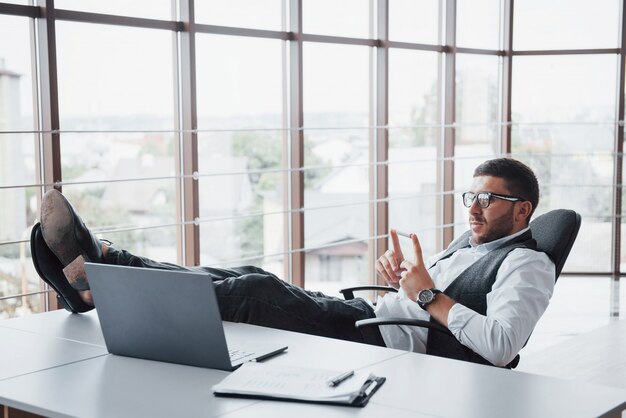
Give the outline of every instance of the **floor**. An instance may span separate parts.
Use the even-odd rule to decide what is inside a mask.
[[[607,277],[597,277],[567,276],[563,275],[559,279],[549,307],[537,325],[527,345],[521,352],[521,356],[533,354],[552,345],[562,342],[573,336],[591,331],[608,324],[612,320],[619,319],[610,317],[610,305],[612,281]],[[626,279],[622,279],[619,288],[619,301],[621,308],[621,319],[626,318]]]

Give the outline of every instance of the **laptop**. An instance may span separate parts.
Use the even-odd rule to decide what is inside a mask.
[[[106,345],[111,354],[231,371],[247,361],[259,361],[285,351],[288,346],[257,341],[227,339],[223,327],[213,283],[205,272],[174,271],[91,263],[87,262],[85,266]]]

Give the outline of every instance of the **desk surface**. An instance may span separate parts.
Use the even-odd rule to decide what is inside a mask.
[[[286,353],[268,360],[277,364],[344,369],[368,369],[389,379],[365,408],[355,408],[294,403],[213,397],[210,387],[226,376],[227,372],[102,354],[102,341],[96,312],[85,315],[71,315],[65,312],[57,311],[14,320],[0,321],[0,332],[16,338],[14,343],[0,352],[28,365],[7,374],[0,382],[0,404],[47,416],[133,417],[140,416],[223,416],[230,418],[257,416],[298,417],[386,416],[391,413],[396,417],[493,417],[566,416],[571,417],[620,416],[620,411],[626,407],[626,391],[596,385],[522,373],[418,354],[242,324],[225,323],[226,335],[286,342],[290,346]],[[36,338],[47,343],[32,346],[28,357],[21,357],[17,354],[26,342],[25,338]],[[84,351],[87,347],[96,351],[89,354]]]
[[[104,347],[35,334],[31,332],[8,328],[0,327],[0,381],[10,378],[90,358],[106,355],[108,351]]]
[[[616,320],[605,326],[591,332],[576,336],[532,355],[523,357],[518,370],[531,373],[535,373],[562,378],[580,380],[598,384],[626,389],[626,320]]]

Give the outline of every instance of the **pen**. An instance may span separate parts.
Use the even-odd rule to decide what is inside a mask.
[[[354,375],[354,371],[352,370],[341,374],[329,380],[328,383],[329,386],[333,387],[337,386],[349,378]]]
[[[396,233],[401,236],[408,238],[410,238],[410,233],[407,233],[403,231],[397,230],[396,229]]]

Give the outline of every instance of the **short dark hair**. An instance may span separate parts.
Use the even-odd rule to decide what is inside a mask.
[[[511,195],[519,197],[532,203],[532,210],[528,219],[529,221],[539,202],[539,188],[538,181],[533,171],[528,166],[521,162],[512,158],[495,158],[497,159],[488,160],[479,165],[474,172],[474,177],[483,176],[491,176],[504,179]]]

